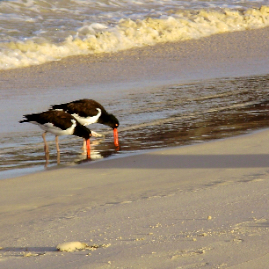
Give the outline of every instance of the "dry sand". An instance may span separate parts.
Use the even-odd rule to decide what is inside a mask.
[[[0,245],[0,268],[163,268],[266,268],[269,260],[269,213],[268,209],[269,183],[269,138],[269,129],[252,134],[190,146],[155,151],[138,155],[98,162],[69,168],[54,170],[12,179],[0,181],[1,226]],[[70,253],[57,251],[55,246],[65,242],[77,242],[67,246]],[[78,247],[84,249],[71,252]]]
[[[48,171],[0,181],[0,269],[23,268],[159,268],[267,268],[269,260],[269,215],[268,206],[269,172],[269,130],[264,130],[253,134],[190,146],[153,151],[148,153]],[[86,85],[97,87],[105,84],[122,83],[156,83],[160,81],[180,81],[213,77],[261,74],[268,72],[269,46],[267,29],[235,33],[207,38],[200,40],[171,44],[163,50],[162,45],[146,49],[133,50],[103,57],[77,57],[68,60],[41,66],[0,72],[0,88],[21,94],[21,87],[26,93],[51,89],[55,91]],[[64,245],[70,252],[57,251],[56,247],[61,247],[63,242],[75,242]]]

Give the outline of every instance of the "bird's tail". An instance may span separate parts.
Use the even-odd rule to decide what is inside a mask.
[[[23,117],[24,119],[18,122],[21,123],[32,121],[30,120],[33,118],[33,114],[31,115],[32,114],[28,115],[23,115]]]
[[[66,108],[66,104],[61,104],[59,105],[52,105],[50,109],[51,110],[64,110]]]

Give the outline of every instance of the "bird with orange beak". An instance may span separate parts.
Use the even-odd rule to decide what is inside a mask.
[[[70,114],[80,123],[85,126],[94,123],[98,123],[109,126],[113,129],[114,141],[114,145],[119,148],[118,133],[119,121],[113,114],[109,114],[101,104],[94,100],[90,99],[81,99],[67,103],[58,105],[53,105],[50,109],[57,110],[61,110],[66,112]],[[94,135],[94,132],[91,133]]]

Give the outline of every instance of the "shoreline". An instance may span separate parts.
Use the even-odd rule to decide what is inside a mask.
[[[24,114],[46,111],[50,105],[56,103],[62,103],[82,98],[91,98],[97,100],[106,105],[117,103],[123,98],[129,98],[134,93],[150,93],[156,87],[160,88],[165,85],[183,85],[190,82],[215,78],[263,75],[267,73],[269,62],[269,45],[267,41],[269,34],[269,27],[262,29],[220,34],[196,40],[190,40],[181,42],[160,44],[152,47],[145,47],[109,54],[70,57],[58,62],[52,62],[41,65],[5,71],[0,71],[0,88],[2,96],[0,104],[4,119],[0,132],[0,136],[12,132],[22,133],[28,128],[17,123]]]
[[[57,268],[60,264],[66,268],[73,268],[74,261],[81,268],[90,264],[96,268],[106,268],[110,260],[113,268],[136,268],[137,265],[158,268],[171,268],[194,263],[203,264],[205,268],[214,268],[226,260],[226,268],[243,264],[247,265],[252,260],[257,260],[257,268],[262,268],[269,260],[261,258],[268,252],[268,219],[266,198],[269,187],[268,161],[268,129],[250,134],[193,145],[152,151],[138,155],[114,159],[57,170],[46,171],[21,177],[0,181],[0,196],[1,230],[6,232],[0,235],[0,260],[1,268],[12,268],[20,264],[20,268],[28,268],[34,264],[36,268]],[[71,241],[81,241],[94,244],[106,244],[110,246],[93,252],[87,257],[87,251],[78,251],[70,253],[58,253],[55,248],[57,244]],[[237,252],[237,256],[228,256],[227,248]],[[23,255],[29,252],[33,255],[28,257]],[[255,250],[248,247],[255,244]]]
[[[60,61],[51,62],[40,65],[0,71],[0,89],[12,90],[16,93],[27,90],[29,91],[56,88],[64,90],[80,87],[90,86],[94,89],[104,85],[130,84],[131,88],[139,86],[142,87],[141,80],[148,85],[156,86],[160,81],[166,84],[181,83],[185,83],[194,80],[239,76],[258,75],[266,74],[264,67],[268,65],[268,54],[269,46],[267,40],[269,33],[269,27],[266,28],[218,34],[194,40],[190,40],[160,44],[136,48],[113,53],[106,53],[98,55],[73,56],[65,58]],[[107,89],[105,93],[110,93]],[[139,78],[140,82],[136,83]]]
[[[71,57],[58,62],[52,62],[47,64],[14,70],[0,71],[0,86],[2,97],[0,104],[4,119],[0,132],[0,136],[3,140],[10,135],[20,138],[24,136],[24,132],[28,131],[38,133],[34,126],[17,124],[23,114],[39,112],[46,110],[52,102],[59,103],[81,98],[95,98],[109,107],[114,107],[115,112],[118,104],[122,98],[128,101],[135,93],[138,97],[140,93],[151,95],[154,90],[160,90],[163,85],[175,85],[179,88],[184,83],[199,79],[204,80],[210,77],[235,76],[260,74],[267,71],[269,63],[269,44],[267,40],[269,33],[269,27],[262,29],[216,35],[196,40],[190,40],[182,42],[161,44],[151,47],[138,48],[111,54],[107,54],[96,56],[83,56]],[[16,146],[16,139],[10,145]],[[158,89],[154,86],[158,84]]]
[[[226,268],[239,269],[266,268],[269,260],[269,225],[268,204],[269,182],[269,128],[244,135],[184,146],[152,150],[139,154],[46,171],[0,180],[0,265],[2,269],[17,268],[25,269],[64,268],[68,269],[93,267],[97,269],[136,268]],[[102,99],[108,104],[118,102],[123,95],[143,92],[150,93],[154,85],[169,85],[189,81],[216,77],[253,75],[268,72],[269,60],[268,28],[218,35],[202,39],[137,49],[99,57],[76,57],[44,65],[10,71],[0,72],[0,88],[5,96],[0,107],[5,111],[6,128],[17,127],[17,122],[23,114],[41,110],[52,100],[59,102],[87,96]],[[58,244],[77,241],[84,242],[93,248],[69,252],[60,252],[55,248]],[[16,130],[20,134],[26,130],[26,126]]]

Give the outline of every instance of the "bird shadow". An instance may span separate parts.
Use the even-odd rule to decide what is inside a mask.
[[[114,168],[151,169],[197,169],[238,168],[262,168],[269,167],[269,154],[204,154],[187,155],[175,154],[171,155],[167,154],[149,154],[145,154],[139,155],[141,157],[133,159],[130,161],[128,160],[128,156],[122,161],[115,161],[115,159],[111,159]],[[110,169],[112,164],[107,163],[107,165],[102,165],[103,169]],[[94,166],[91,168],[99,168],[99,166]],[[82,168],[87,168],[86,166],[82,166]]]
[[[44,255],[47,253],[53,253],[58,252],[57,248],[55,247],[4,247],[0,249],[0,252],[1,256],[15,256],[19,257],[38,256]]]

